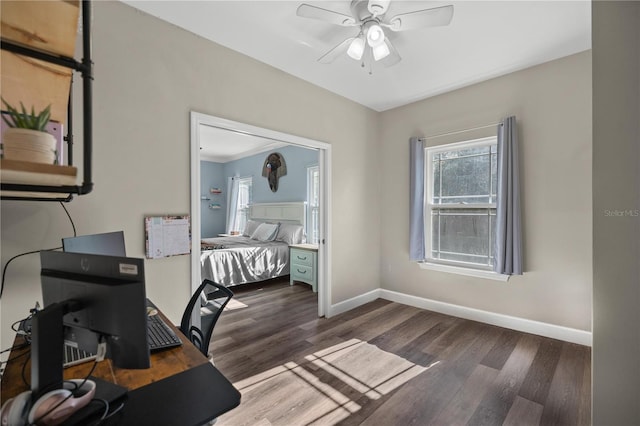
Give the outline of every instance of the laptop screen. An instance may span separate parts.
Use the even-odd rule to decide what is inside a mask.
[[[65,238],[62,239],[63,249],[65,252],[103,255],[126,257],[124,235],[123,231],[117,231],[106,233],[96,234]]]

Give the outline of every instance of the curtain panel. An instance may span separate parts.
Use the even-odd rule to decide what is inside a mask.
[[[409,242],[409,250],[410,260],[415,261],[424,261],[425,257],[425,247],[424,210],[425,182],[424,178],[425,170],[425,163],[424,142],[418,138],[414,137],[410,139],[410,219]]]
[[[496,218],[496,238],[494,271],[501,274],[510,275],[519,275],[523,274],[522,249],[522,229],[521,219],[519,170],[518,155],[518,134],[515,116],[506,117],[498,126],[497,139],[498,150],[497,154],[498,170]]]
[[[237,214],[239,194],[239,179],[233,177],[229,178],[228,187],[227,212],[227,221],[226,232],[229,233],[234,230],[237,224]]]

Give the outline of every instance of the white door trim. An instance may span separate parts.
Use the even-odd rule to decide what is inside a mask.
[[[331,233],[331,210],[330,206],[331,194],[331,145],[327,143],[263,128],[197,112],[191,111],[190,115],[191,171],[191,231],[192,235],[191,262],[191,294],[195,291],[201,282],[200,271],[200,241],[201,225],[200,210],[201,206],[200,157],[199,125],[206,125],[229,131],[253,135],[294,145],[318,149],[319,153],[320,187],[320,243],[318,253],[318,316],[325,316],[330,305],[331,281],[331,242],[328,237]]]

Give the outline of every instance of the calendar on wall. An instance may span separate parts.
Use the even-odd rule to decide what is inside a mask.
[[[191,244],[190,215],[166,215],[164,216],[149,216],[145,217],[145,248],[146,258],[150,259],[154,259],[179,255],[190,254]]]

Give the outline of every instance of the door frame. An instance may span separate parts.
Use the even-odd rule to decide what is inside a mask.
[[[327,316],[330,305],[331,279],[331,242],[328,237],[331,233],[331,145],[325,142],[315,140],[280,132],[194,111],[190,111],[190,145],[191,153],[190,157],[191,167],[191,233],[192,237],[191,258],[191,295],[199,286],[201,281],[200,270],[200,256],[196,255],[200,253],[201,215],[201,183],[199,126],[204,125],[211,126],[223,130],[256,136],[262,138],[303,147],[318,149],[318,164],[320,172],[320,191],[319,228],[320,242],[318,249],[318,316]]]

